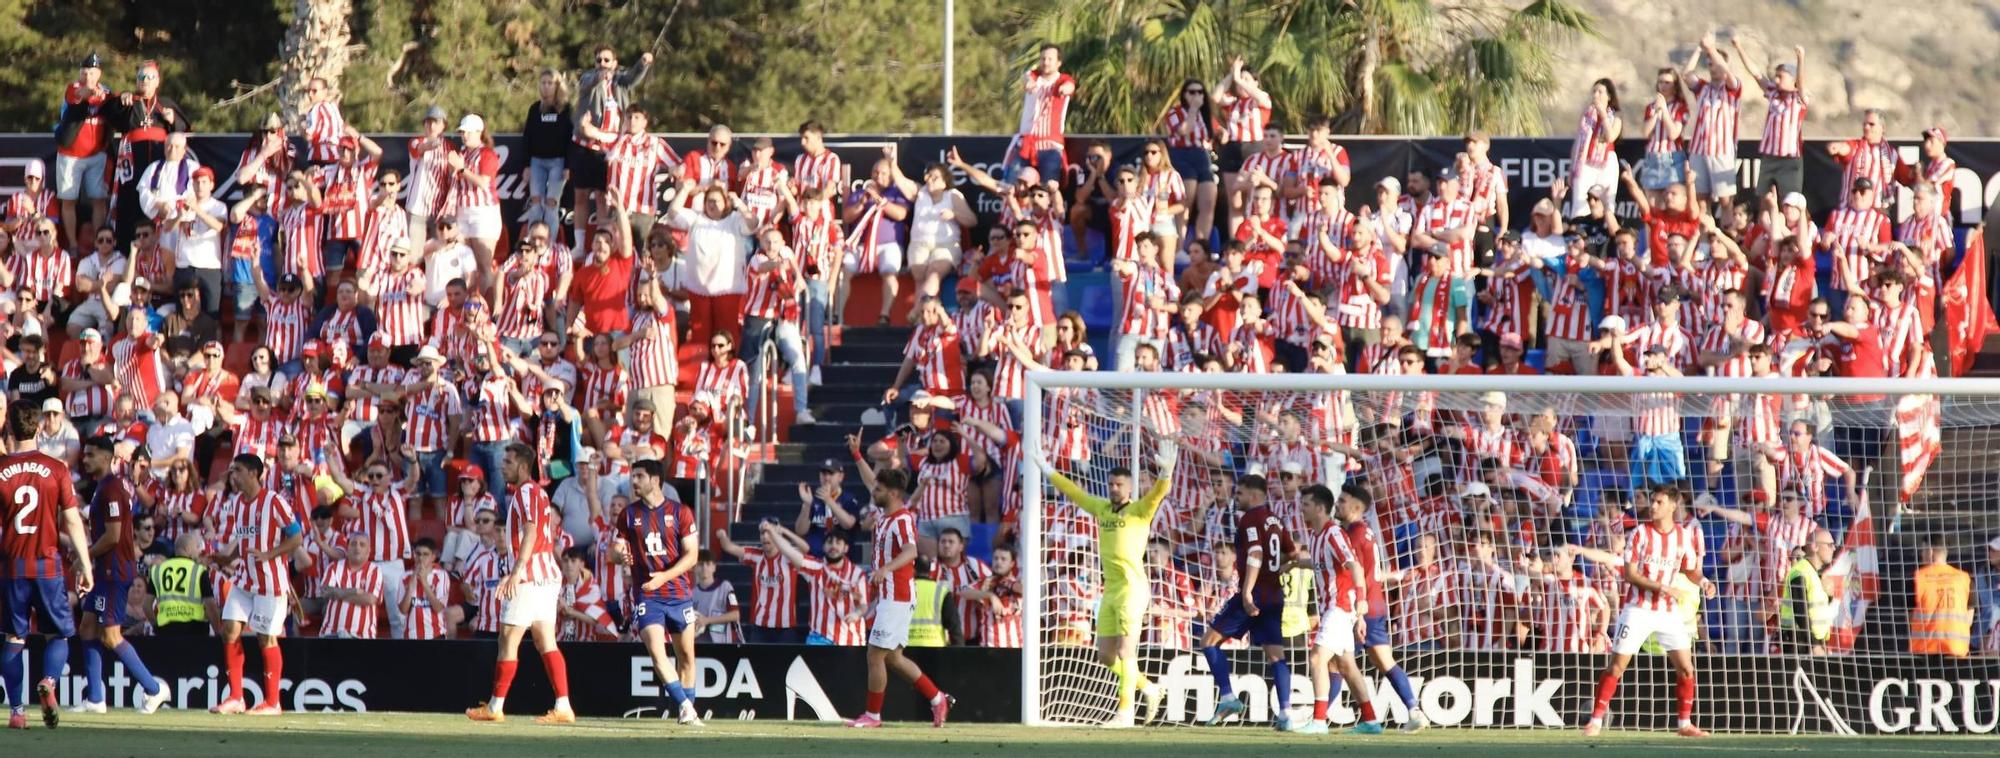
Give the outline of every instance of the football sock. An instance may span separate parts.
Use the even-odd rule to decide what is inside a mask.
[[[160,684],[143,662],[136,650],[129,641],[121,639],[120,644],[113,650],[119,660],[128,670],[131,675],[138,680],[145,692],[149,695],[154,695],[160,693]]]
[[[4,654],[0,656],[0,678],[4,678],[9,704],[12,708],[17,710],[23,707],[25,702],[25,688],[18,686],[23,679],[25,643],[6,642],[4,648]]]
[[[1600,676],[1591,717],[1591,721],[1599,721],[1605,716],[1614,697],[1619,684],[1619,677],[1608,672]]]
[[[881,691],[872,690],[867,693],[866,704],[866,715],[879,718],[880,713],[882,709],[885,693]]]
[[[512,660],[501,660],[496,662],[493,687],[493,702],[498,702],[508,694],[518,665],[518,661]]]
[[[225,660],[230,693],[227,699],[240,700],[246,700],[243,689],[243,670],[246,655],[240,640],[236,642],[225,642],[224,646]]]
[[[1679,721],[1681,726],[1690,725],[1696,691],[1696,677],[1692,675],[1681,676],[1677,681],[1676,694]]]
[[[101,648],[95,640],[85,644],[84,655],[85,701],[93,704],[105,702]]]
[[[1389,669],[1386,673],[1399,698],[1411,713],[1415,713],[1418,708],[1418,702],[1409,678],[1401,665],[1397,665]]]
[[[553,692],[560,702],[559,709],[566,703],[569,691],[567,678],[566,661],[560,650],[550,650],[541,654],[545,672],[550,682]]]
[[[685,689],[677,678],[669,678],[663,688],[664,695],[669,698],[670,702],[676,706],[689,702]]]
[[[69,643],[66,637],[49,637],[44,652],[44,664],[43,677],[52,678],[60,680],[65,675],[69,654]]]
[[[264,665],[264,703],[276,704],[281,702],[280,684],[282,680],[283,662],[282,649],[276,643],[265,646],[262,650]]]
[[[1360,702],[1360,711],[1361,721],[1368,723],[1377,723],[1379,719],[1371,698],[1362,697],[1363,693],[1356,691],[1357,698]]]
[[[1132,708],[1137,687],[1136,681],[1138,673],[1134,662],[1128,658],[1121,658],[1114,661],[1112,668],[1118,679],[1118,692],[1117,707],[1120,711]]]
[[[1235,691],[1231,681],[1230,664],[1224,652],[1218,647],[1211,646],[1203,648],[1203,654],[1208,663],[1220,697],[1226,698],[1235,696]]]
[[[1324,699],[1315,699],[1313,709],[1313,720],[1322,722],[1327,720],[1328,700]]]
[[[921,675],[913,684],[914,688],[926,702],[935,703],[942,693],[927,675]]]
[[[1292,689],[1292,673],[1287,661],[1279,660],[1271,664],[1272,668],[1273,678],[1277,691],[1278,710],[1281,715],[1290,708]]]

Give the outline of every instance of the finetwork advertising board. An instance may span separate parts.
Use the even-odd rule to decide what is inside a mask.
[[[1701,674],[1700,721],[1714,729],[1734,732],[1860,734],[1992,734],[2000,724],[2000,659],[1895,656],[1801,657],[1698,655]],[[495,648],[491,641],[373,641],[289,639],[282,705],[293,712],[457,712],[487,697]],[[1591,655],[1444,652],[1423,654],[1409,668],[1419,701],[1431,722],[1444,727],[1567,728],[1577,726],[1588,711],[1601,658]],[[865,659],[859,648],[755,645],[701,647],[696,697],[710,719],[831,721],[859,714],[865,690]],[[658,717],[660,683],[643,648],[633,643],[573,643],[562,646],[569,663],[573,704],[582,716]],[[952,648],[909,651],[957,700],[953,720],[1010,724],[1021,719],[1018,650]],[[219,642],[213,639],[132,638],[158,677],[173,687],[172,707],[205,709],[221,699]],[[1148,652],[1148,674],[1165,686],[1164,722],[1197,723],[1211,714],[1216,696],[1204,661],[1196,654]],[[1613,725],[1630,729],[1671,729],[1673,676],[1662,658],[1647,656],[1636,662],[1620,690]],[[528,655],[509,698],[521,708],[536,709],[552,699],[537,658]],[[1266,680],[1239,675],[1252,722],[1267,722],[1275,699]],[[885,715],[892,720],[924,720],[929,714],[906,688],[892,682]],[[137,687],[113,661],[106,669],[109,706],[129,707]],[[1392,724],[1407,716],[1387,682],[1370,676],[1370,688]],[[1311,703],[1309,679],[1295,676],[1292,703]],[[254,664],[245,674],[254,700],[261,696],[259,671]],[[62,699],[70,703],[82,680],[72,676],[61,684]],[[1336,722],[1353,720],[1345,699],[1332,708]],[[1107,702],[1112,693],[1109,676],[1100,682]],[[1252,653],[1236,651],[1247,671]],[[1090,651],[1072,651],[1080,665]]]

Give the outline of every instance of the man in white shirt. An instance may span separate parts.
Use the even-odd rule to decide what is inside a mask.
[[[156,401],[154,408],[154,423],[148,426],[146,434],[146,444],[155,478],[164,482],[173,464],[183,461],[192,462],[195,434],[192,423],[180,413],[180,398],[176,392],[162,392]]]
[[[455,219],[441,218],[437,222],[439,236],[426,244],[424,268],[426,275],[425,301],[433,309],[438,308],[445,298],[447,284],[455,280],[472,281],[469,276],[476,270],[477,260],[471,247],[467,245],[457,227]]]
[[[161,243],[174,253],[176,270],[174,286],[177,290],[192,285],[200,288],[202,306],[209,316],[219,318],[223,264],[221,241],[228,213],[227,205],[212,195],[216,179],[211,169],[204,167],[194,173],[194,196],[184,209],[163,222]]]
[[[674,228],[688,231],[688,252],[683,256],[692,275],[685,282],[690,301],[688,344],[705,344],[714,332],[740,333],[742,307],[748,283],[747,256],[753,230],[745,216],[736,209],[737,199],[722,185],[712,185],[700,191],[692,179],[683,180],[676,208],[667,222]],[[698,196],[703,208],[697,212],[691,205]]]

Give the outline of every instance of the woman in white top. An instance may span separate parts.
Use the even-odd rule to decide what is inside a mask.
[[[918,301],[939,296],[942,279],[956,269],[962,258],[961,241],[976,219],[962,193],[951,186],[946,165],[933,162],[925,168],[922,187],[913,199],[908,257],[908,268],[918,288]]]

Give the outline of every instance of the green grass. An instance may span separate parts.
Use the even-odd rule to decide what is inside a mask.
[[[129,712],[95,715],[67,715],[60,730],[44,730],[31,710],[32,731],[0,733],[0,756],[177,756],[230,755],[257,758],[460,756],[498,757],[519,755],[591,757],[686,755],[712,757],[831,756],[952,756],[1090,756],[1205,757],[1325,754],[1458,758],[1548,758],[1564,750],[1599,758],[1635,756],[1811,754],[1815,758],[1854,755],[1992,755],[1994,742],[1969,738],[1720,736],[1694,742],[1663,734],[1621,733],[1586,740],[1572,731],[1433,730],[1417,735],[1301,737],[1252,728],[1161,728],[1113,732],[1091,729],[1040,729],[1009,725],[953,725],[941,730],[906,723],[867,733],[819,723],[723,721],[695,731],[657,720],[588,719],[571,727],[541,727],[520,715],[504,724],[475,724],[456,716],[388,713],[287,715],[270,719],[173,711],[143,717]]]

